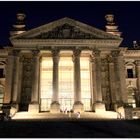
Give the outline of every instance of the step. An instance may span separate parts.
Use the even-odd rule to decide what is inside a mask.
[[[77,118],[77,114],[75,113],[69,114],[68,112],[67,114],[61,113],[51,113],[47,112],[41,113],[36,113],[32,114],[34,113],[22,112],[17,112],[14,117],[11,118],[16,120],[17,119],[56,119],[71,118]],[[102,113],[87,112],[81,113],[80,118],[89,119],[117,119],[117,113],[112,111],[106,111]]]

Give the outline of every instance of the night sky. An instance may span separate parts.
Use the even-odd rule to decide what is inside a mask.
[[[56,2],[50,1],[36,2],[38,1],[27,2],[23,1],[21,2],[17,1],[13,2],[2,2],[1,0],[0,5],[0,46],[5,46],[9,44],[9,32],[12,28],[12,25],[16,23],[16,13],[19,11],[24,11],[27,17],[26,18],[26,26],[27,30],[31,29],[61,18],[65,17],[69,17],[90,25],[100,29],[105,30],[105,27],[106,23],[105,18],[104,18],[106,14],[110,13],[115,15],[115,20],[117,26],[118,24],[120,32],[123,32],[122,36],[124,40],[121,46],[130,47],[132,46],[132,41],[136,39],[139,43],[140,41],[140,2],[119,2],[111,1],[101,2],[97,1],[97,2],[93,1],[85,2],[84,1],[78,2],[75,1],[71,2],[62,1]]]

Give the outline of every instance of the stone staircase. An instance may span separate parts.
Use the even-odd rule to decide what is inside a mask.
[[[32,119],[53,119],[57,120],[70,119],[77,119],[77,114],[75,113],[66,113],[68,114],[62,113],[48,113],[50,112],[34,113],[22,112],[18,112],[11,118],[14,120]],[[107,111],[103,112],[97,112],[99,113],[91,112],[87,112],[81,113],[80,118],[81,119],[95,119],[93,120],[98,119],[117,119],[117,113],[112,111]]]

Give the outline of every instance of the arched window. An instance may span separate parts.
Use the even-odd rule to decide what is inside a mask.
[[[128,88],[127,89],[127,99],[128,105],[132,106],[133,108],[136,107],[136,95],[135,91],[136,91],[134,88],[130,87]]]
[[[1,84],[0,87],[0,111],[3,103],[4,92],[4,88]]]

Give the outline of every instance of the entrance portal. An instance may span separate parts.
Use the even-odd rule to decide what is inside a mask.
[[[60,58],[59,67],[59,101],[61,110],[64,111],[66,108],[69,112],[69,110],[72,110],[74,102],[74,90],[73,75],[73,66],[72,57],[62,57]]]
[[[64,110],[71,111],[73,108],[74,100],[71,98],[61,98],[59,99],[60,105],[61,112],[62,111],[66,111]]]

